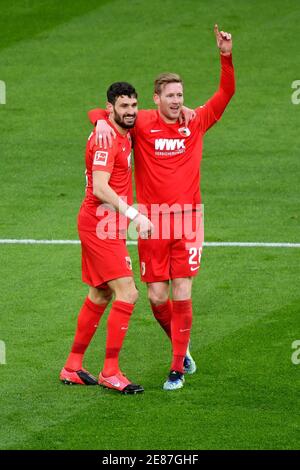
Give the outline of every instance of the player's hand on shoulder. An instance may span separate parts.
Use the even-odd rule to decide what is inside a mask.
[[[113,143],[113,139],[116,138],[116,133],[112,127],[104,120],[98,120],[96,126],[96,133],[95,142],[100,148],[107,149],[107,147],[112,147]]]
[[[136,224],[138,233],[142,239],[146,239],[150,237],[153,234],[154,230],[154,226],[150,220],[145,216],[144,215],[139,213],[134,220],[135,225]]]
[[[223,31],[219,32],[218,26],[216,23],[214,26],[214,31],[218,48],[219,48],[221,53],[227,55],[231,54],[232,50],[232,36],[230,33],[226,32]]]
[[[182,109],[179,119],[180,124],[184,124],[183,123],[187,126],[188,126],[189,122],[195,118],[196,114],[196,113],[194,110],[184,106],[183,105]]]

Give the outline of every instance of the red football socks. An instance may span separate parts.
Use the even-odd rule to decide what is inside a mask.
[[[154,315],[155,318],[166,333],[171,340],[171,328],[172,306],[172,302],[169,298],[164,304],[157,305],[151,304],[152,311]]]
[[[172,362],[171,366],[171,370],[175,370],[182,373],[184,372],[183,363],[185,357],[189,342],[190,338],[190,332],[192,324],[192,299],[173,301],[172,300],[173,308],[171,323],[172,344],[173,354]]]
[[[112,303],[112,307],[107,320],[107,329],[106,352],[103,370],[102,371],[102,376],[107,377],[117,374],[119,371],[119,354],[128,328],[130,317],[134,308],[134,304],[116,300]]]
[[[98,305],[94,303],[87,297],[80,311],[77,323],[77,327],[73,344],[65,366],[66,369],[76,371],[82,369],[83,356],[97,329],[100,320],[106,308],[107,304]]]

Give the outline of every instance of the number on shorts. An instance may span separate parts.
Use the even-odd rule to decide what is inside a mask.
[[[198,250],[196,247],[193,247],[189,249],[189,255],[190,253],[189,260],[189,264],[192,265],[196,265],[199,263],[200,265],[202,251],[202,247],[201,246]],[[198,261],[197,259],[198,256]]]

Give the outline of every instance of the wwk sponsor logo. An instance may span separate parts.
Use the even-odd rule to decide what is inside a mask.
[[[161,138],[155,140],[155,155],[160,156],[172,156],[181,154],[185,152],[185,139],[167,139]]]
[[[162,150],[170,151],[181,150],[185,150],[185,139],[166,139],[160,138],[162,139],[156,139],[155,142],[155,150],[157,150],[164,151]]]

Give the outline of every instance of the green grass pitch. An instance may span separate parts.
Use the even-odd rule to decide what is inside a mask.
[[[202,167],[202,191],[205,207],[205,241],[299,242],[299,129],[300,105],[291,104],[292,82],[300,79],[299,44],[300,5],[298,1],[190,0],[40,1],[0,0],[0,80],[6,83],[6,104],[0,104],[0,166],[1,197],[0,238],[76,239],[76,215],[84,193],[84,148],[90,129],[86,114],[89,108],[105,104],[105,92],[110,83],[119,80],[131,81],[138,89],[141,108],[152,107],[152,85],[155,75],[162,71],[177,71],[185,79],[185,103],[192,107],[203,103],[215,90],[219,80],[219,61],[213,33],[213,23],[233,34],[237,92],[222,120],[206,135]],[[145,392],[142,396],[125,397],[97,387],[64,387],[57,378],[71,344],[78,312],[87,290],[81,282],[79,246],[0,245],[0,338],[6,345],[6,364],[0,364],[0,449],[299,449],[299,405],[300,367],[291,362],[293,340],[300,339],[299,316],[299,249],[208,247],[204,249],[202,269],[193,286],[194,319],[192,337],[192,351],[198,365],[198,373],[187,378],[185,388],[175,393],[163,392],[162,385],[169,368],[170,345],[152,318],[147,301],[145,288],[136,276],[140,297],[121,356],[121,364],[127,375],[144,384]],[[102,366],[106,315],[86,355],[86,367],[96,375]],[[138,269],[136,247],[129,247],[136,273]]]

